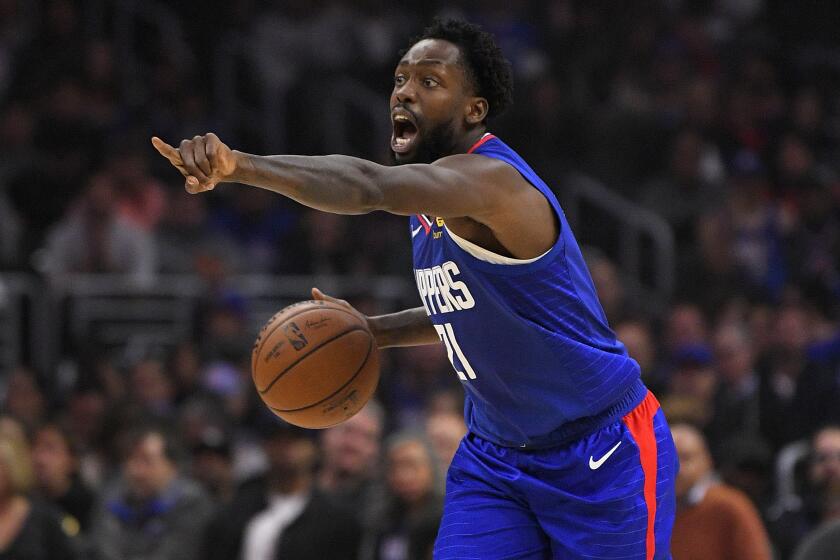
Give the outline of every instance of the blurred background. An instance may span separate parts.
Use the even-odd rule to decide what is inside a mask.
[[[259,327],[277,308],[307,297],[313,284],[374,314],[420,304],[411,281],[410,245],[405,219],[382,213],[350,218],[315,212],[257,189],[228,184],[200,197],[184,193],[182,178],[148,144],[153,134],[173,143],[212,130],[233,148],[255,153],[350,154],[386,163],[390,128],[387,102],[398,52],[435,14],[466,17],[492,31],[515,69],[515,106],[489,128],[522,154],[559,196],[584,249],[606,314],[681,435],[677,440],[682,462],[674,558],[761,558],[766,543],[775,558],[788,559],[810,534],[805,555],[838,534],[840,501],[840,3],[820,0],[497,0],[436,2],[265,0],[0,0],[0,506],[0,521],[19,528],[8,543],[0,542],[0,558],[184,559],[361,558],[428,558],[440,514],[443,472],[463,434],[462,392],[441,347],[385,351],[378,399],[353,420],[320,434],[280,426],[259,402],[249,378],[250,347]]]

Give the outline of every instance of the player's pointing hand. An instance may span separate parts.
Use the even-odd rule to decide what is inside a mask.
[[[169,160],[186,178],[185,187],[187,191],[193,194],[211,190],[219,183],[230,179],[236,167],[236,158],[232,150],[212,132],[202,136],[196,136],[191,140],[183,140],[177,149],[157,137],[152,137],[152,143],[159,153]]]

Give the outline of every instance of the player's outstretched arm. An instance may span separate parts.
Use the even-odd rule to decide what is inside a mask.
[[[443,218],[464,218],[487,227],[514,258],[531,258],[547,251],[557,239],[558,226],[553,211],[546,199],[538,190],[531,188],[514,168],[500,160],[476,155],[460,154],[444,157],[431,164],[414,164],[390,167],[354,157],[338,155],[320,156],[258,156],[232,150],[213,133],[183,141],[177,149],[154,137],[152,143],[186,178],[186,189],[192,193],[210,190],[221,182],[238,182],[272,190],[315,209],[341,214],[359,214],[380,210],[402,215],[421,213]]]
[[[431,165],[419,164],[390,167],[359,158],[339,155],[317,156],[259,156],[232,150],[213,133],[182,141],[177,149],[156,137],[152,139],[153,146],[185,176],[187,191],[197,193],[213,189],[219,182],[238,182],[278,192],[312,208],[340,214],[360,214],[378,210],[405,215],[420,213],[443,217],[466,217],[479,218],[502,206],[506,186],[516,174],[508,166],[487,158],[459,155],[444,158]],[[493,175],[509,175],[498,180]]]
[[[413,346],[440,343],[440,339],[423,307],[419,307],[390,314],[370,317],[365,316],[369,327],[374,335],[379,348]],[[312,288],[312,299],[329,301],[344,306],[357,312],[348,302],[327,295],[316,288]]]

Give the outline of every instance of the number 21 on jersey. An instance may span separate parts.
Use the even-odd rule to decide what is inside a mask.
[[[444,323],[443,325],[433,324],[441,341],[445,344],[449,360],[452,364],[457,374],[461,380],[476,379],[476,374],[466,358],[457,342],[454,332],[450,323]],[[456,363],[456,359],[460,363],[461,367]]]

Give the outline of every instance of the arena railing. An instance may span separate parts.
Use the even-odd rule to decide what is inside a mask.
[[[675,241],[671,225],[659,215],[625,198],[589,176],[573,173],[560,182],[561,188],[559,193],[565,212],[581,243],[591,243],[605,250],[618,265],[624,280],[632,290],[658,309],[666,305],[674,289],[675,265]],[[590,236],[599,238],[594,241]]]
[[[44,296],[43,284],[36,277],[24,274],[7,274],[0,274],[0,372],[6,372],[25,361],[39,368],[46,369],[51,365],[46,358],[49,354],[42,352],[49,343],[49,301]]]
[[[310,298],[310,288],[315,286],[336,297],[364,301],[365,311],[377,313],[395,310],[401,305],[420,305],[409,277],[380,276],[371,277],[239,275],[226,278],[221,283],[210,283],[195,275],[162,274],[138,283],[137,278],[119,275],[68,275],[48,281],[33,275],[0,275],[0,371],[5,371],[24,361],[48,373],[65,358],[83,350],[93,343],[96,347],[157,346],[168,347],[189,339],[197,330],[201,310],[209,304],[230,303],[241,306],[245,313],[247,334],[254,336],[269,317],[288,304]]]

